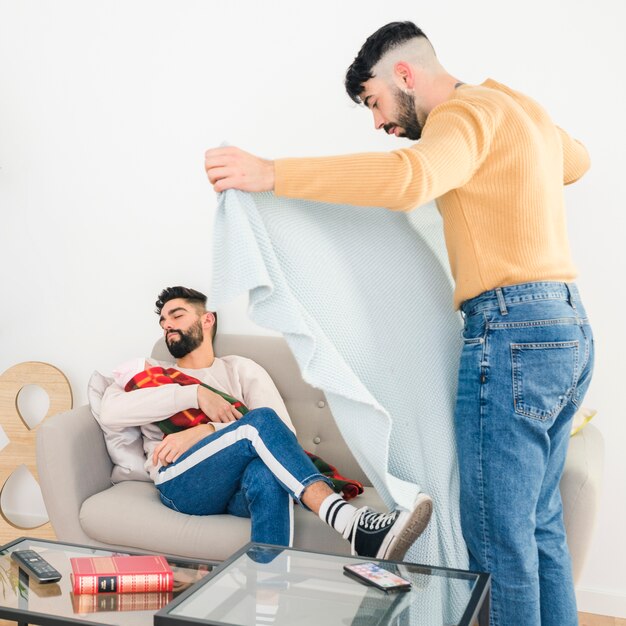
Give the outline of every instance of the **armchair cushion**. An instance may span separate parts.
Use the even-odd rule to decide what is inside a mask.
[[[194,558],[223,560],[250,540],[250,523],[248,519],[225,515],[197,516],[180,513],[166,507],[160,501],[158,492],[152,483],[133,481],[124,481],[86,499],[80,510],[80,524],[85,533],[101,543],[153,552],[161,552]],[[294,546],[349,554],[350,545],[341,536],[318,519],[316,515],[296,505],[294,509]],[[384,505],[372,487],[366,487],[365,492],[353,502],[358,506],[367,505],[384,509]]]

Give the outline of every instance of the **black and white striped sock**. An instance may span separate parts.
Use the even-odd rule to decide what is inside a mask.
[[[320,507],[318,516],[326,523],[340,533],[343,533],[349,524],[353,519],[357,510],[353,505],[349,504],[338,494],[331,494],[325,498]]]

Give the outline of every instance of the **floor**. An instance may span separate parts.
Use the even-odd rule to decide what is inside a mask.
[[[579,613],[579,626],[626,626],[626,619],[594,615],[587,613]]]

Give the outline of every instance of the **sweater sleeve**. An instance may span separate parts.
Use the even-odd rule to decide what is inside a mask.
[[[557,126],[563,147],[563,176],[564,184],[567,185],[577,181],[586,173],[590,166],[590,157],[584,145],[580,142],[574,139],[562,129]]]
[[[191,408],[198,408],[197,396],[198,384],[184,386],[172,384],[126,392],[114,382],[106,390],[103,396],[100,411],[100,423],[112,428],[132,426],[140,426],[164,420],[181,411]]]
[[[431,112],[424,127],[421,140],[411,147],[387,153],[366,153],[331,157],[282,159],[275,161],[275,194],[281,196],[361,206],[379,206],[394,210],[407,211],[436,198],[468,181],[487,155],[493,131],[493,121],[489,110],[475,106],[470,102],[454,99],[439,106]]]
[[[296,432],[282,398],[272,379],[264,368],[250,359],[243,360],[244,365],[240,370],[241,383],[244,397],[243,401],[247,408],[251,410],[264,407],[273,409],[292,432]]]

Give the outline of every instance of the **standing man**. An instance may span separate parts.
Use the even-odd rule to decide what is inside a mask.
[[[466,85],[442,68],[427,37],[411,22],[387,24],[368,38],[347,72],[345,83],[349,97],[371,109],[376,129],[420,142],[390,153],[369,153],[323,158],[264,160],[234,148],[216,148],[206,152],[205,168],[215,190],[273,191],[280,196],[408,211],[435,198],[441,214],[451,269],[455,280],[454,307],[461,310],[465,322],[455,419],[460,468],[462,525],[472,568],[493,573],[491,620],[494,626],[574,626],[578,624],[570,557],[567,548],[559,489],[572,419],[589,385],[593,362],[593,336],[577,290],[566,230],[563,185],[577,181],[590,166],[586,149],[554,124],[544,109],[532,99],[490,79],[479,85]]]

